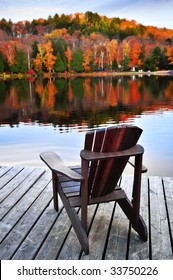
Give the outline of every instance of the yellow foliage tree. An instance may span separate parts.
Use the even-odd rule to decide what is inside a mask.
[[[48,41],[43,44],[39,44],[37,45],[38,51],[36,58],[34,61],[35,67],[37,71],[40,70],[42,70],[42,66],[45,65],[46,68],[50,73],[53,69],[53,67],[55,63],[57,57],[53,55],[53,50],[51,41]]]

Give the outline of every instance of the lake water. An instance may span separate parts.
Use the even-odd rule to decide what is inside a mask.
[[[56,151],[64,160],[69,165],[74,165],[80,163],[79,153],[82,148],[86,131],[91,129],[119,124],[130,124],[137,125],[143,129],[143,132],[139,142],[145,147],[144,163],[148,168],[148,174],[152,175],[173,176],[173,76],[156,76],[134,77],[130,77],[79,78],[71,79],[39,80],[31,81],[23,80],[5,81],[0,81],[0,165],[44,166],[38,155],[43,151]],[[127,168],[126,173],[132,172],[131,168]]]

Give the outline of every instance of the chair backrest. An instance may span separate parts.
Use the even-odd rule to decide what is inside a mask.
[[[116,126],[114,127],[109,127],[105,129],[101,129],[90,132],[87,133],[85,139],[85,144],[84,148],[87,150],[97,152],[110,152],[121,151],[133,147],[137,142],[143,130],[136,126]],[[128,161],[129,157],[124,158],[104,160],[95,161],[91,162],[89,172],[88,182],[89,188],[89,197],[99,197],[111,193],[114,189],[119,180],[124,169]]]

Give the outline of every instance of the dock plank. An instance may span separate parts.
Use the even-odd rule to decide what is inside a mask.
[[[114,204],[114,202],[109,202],[111,203],[106,203],[100,204],[97,210],[96,216],[94,220],[94,222],[91,229],[89,233],[89,243],[90,251],[89,255],[88,255],[82,254],[84,255],[80,258],[83,260],[95,259],[96,260],[101,260],[104,252],[105,242],[106,242],[109,225],[112,212]]]
[[[0,177],[1,177],[11,169],[12,169],[12,166],[1,166],[0,169]]]
[[[145,260],[150,259],[149,240],[149,235],[148,237],[148,241],[146,242],[142,241],[140,237],[137,235],[130,239],[130,243],[129,254],[128,259],[133,260]],[[148,213],[149,209],[148,192],[148,176],[142,176],[141,191],[141,202],[140,213],[144,220],[147,226],[147,229],[149,229],[149,217]]]
[[[21,172],[16,175],[13,180],[12,180],[8,183],[6,184],[5,188],[1,188],[0,193],[0,203],[9,195],[26,179],[34,169],[35,168],[24,168]]]
[[[54,209],[53,206],[53,202],[51,202],[40,217],[40,218],[29,233],[18,249],[18,250],[12,259],[17,260],[30,260],[34,259],[47,236],[57,218],[57,213]]]
[[[173,251],[173,178],[165,177],[163,177],[163,184],[165,193],[165,197],[167,209],[167,216],[169,225],[170,235],[170,240],[172,247],[172,253]]]
[[[1,203],[1,207],[2,209],[0,213],[0,220],[2,220],[8,213],[17,203],[25,194],[25,193],[29,191],[29,190],[37,181],[44,172],[45,172],[43,168],[35,169],[34,170],[25,180],[23,180],[22,184],[19,185],[17,191],[13,193],[12,193]],[[18,213],[17,211],[16,214]],[[25,208],[25,205],[24,206]]]
[[[126,259],[127,255],[128,232],[129,230],[129,221],[122,210],[118,204],[117,202],[116,204],[115,211],[112,224],[108,243],[106,252],[105,259],[109,260],[118,259],[116,260]],[[132,187],[132,176],[126,176],[128,177],[123,177],[121,181],[121,186],[125,186],[126,190],[126,191],[130,198]]]
[[[151,223],[151,237],[152,255],[152,259],[154,260],[165,259],[171,259],[172,257],[172,252],[171,248],[169,231],[168,224],[167,215],[165,205],[163,190],[162,181],[161,177],[151,176],[149,182],[150,195]]]
[[[56,259],[59,252],[65,241],[67,235],[71,226],[71,224],[66,212],[65,208],[64,208],[60,210],[60,220],[59,217],[57,219],[46,238],[44,243],[35,257],[35,259],[39,260],[43,260],[48,259],[52,260]]]
[[[8,171],[6,172],[1,176],[0,185],[0,189],[2,188],[9,182],[19,173],[20,173],[23,168],[24,167],[14,167],[16,168],[12,167],[14,168],[5,169]]]

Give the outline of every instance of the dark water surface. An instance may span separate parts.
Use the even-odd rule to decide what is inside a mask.
[[[145,147],[144,163],[148,168],[148,174],[152,175],[173,176],[173,76],[147,76],[145,77],[80,78],[70,79],[40,80],[30,81],[25,80],[5,81],[0,81],[0,165],[42,166],[42,162],[39,158],[39,153],[43,151],[49,150],[58,152],[68,165],[80,164],[79,152],[83,147],[85,132],[91,129],[109,126],[117,124],[130,124],[137,125],[144,130],[139,142]],[[126,172],[131,174],[131,169],[127,169]]]

